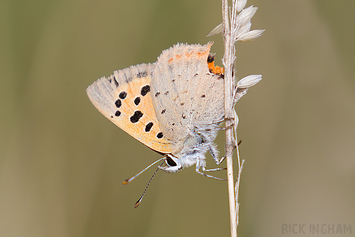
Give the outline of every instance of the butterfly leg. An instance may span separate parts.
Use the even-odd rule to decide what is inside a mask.
[[[233,123],[225,127],[220,127],[216,128],[220,131],[223,130],[226,130],[234,127],[235,124]]]
[[[223,181],[225,181],[228,179],[224,179],[217,177],[204,173],[199,170],[200,169],[196,167],[196,171],[197,173],[209,178]]]
[[[224,118],[222,122],[230,121],[233,122],[229,125],[224,127],[219,128],[222,130],[226,130],[234,127],[235,125],[235,118],[233,117],[227,117],[229,118]]]
[[[221,157],[220,159],[216,158],[215,161],[216,164],[218,165],[222,163],[225,159],[225,156]]]
[[[226,130],[234,127],[235,123],[235,119],[231,117],[232,118],[224,118],[215,122],[212,123],[215,124],[219,125],[221,123],[229,120],[232,121],[232,124],[229,125],[224,127],[217,127],[213,129],[218,131],[225,130]],[[213,130],[211,129],[206,129],[206,131],[209,130]]]
[[[200,171],[200,167],[202,170],[203,171],[214,171],[223,170],[223,168],[218,168],[206,170],[205,167],[205,162],[203,158],[203,160],[199,160],[199,158],[196,163],[196,173],[200,174],[206,177],[213,179],[225,181],[227,179],[221,179],[223,178],[216,177],[212,175],[207,174]]]
[[[218,168],[205,169],[207,168],[201,170],[205,171],[203,172],[210,172],[219,171],[226,170],[226,168],[222,167],[216,167]]]
[[[218,131],[219,131],[228,129],[233,127],[234,125],[234,120],[235,122],[234,118],[222,118],[222,119],[215,121],[212,122],[212,124],[220,125],[223,121],[224,122],[228,120],[231,120],[233,123],[226,127],[219,127],[213,128]]]
[[[216,164],[218,165],[222,163],[224,161],[225,157],[226,156],[224,156],[219,159],[217,153],[218,155],[218,151],[215,146],[211,145],[208,148],[209,151],[215,161]],[[240,140],[237,144],[238,147],[241,144],[242,140]],[[205,171],[209,171],[211,170],[207,170]],[[236,148],[235,146],[234,149]]]
[[[218,153],[219,153],[215,145],[213,144],[212,144],[208,146],[208,149],[211,155],[215,161],[216,164],[218,165],[222,163],[224,159],[224,157],[223,157],[219,159],[218,157]]]

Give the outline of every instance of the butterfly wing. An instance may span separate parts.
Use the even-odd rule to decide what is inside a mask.
[[[158,120],[162,123],[161,128],[165,136],[168,140],[177,141],[184,139],[194,127],[205,127],[212,124],[216,124],[224,118],[224,83],[223,76],[214,74],[209,71],[207,60],[212,43],[204,45],[190,45],[178,44],[162,52],[157,61],[153,75],[152,82],[152,92],[153,102]]]
[[[99,79],[87,88],[87,93],[90,100],[97,109],[107,118],[123,130],[139,141],[152,149],[161,153],[171,153],[171,143],[164,137],[159,125],[152,102],[151,91],[151,84],[152,72],[156,64],[142,64],[116,71],[109,77],[103,77]]]

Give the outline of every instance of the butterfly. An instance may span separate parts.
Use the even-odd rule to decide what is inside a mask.
[[[165,165],[160,165],[159,168],[168,172],[175,172],[195,164],[197,173],[212,178],[221,179],[202,172],[207,171],[205,155],[208,150],[218,165],[222,160],[218,158],[218,151],[214,142],[218,132],[220,123],[224,121],[224,69],[214,65],[214,55],[209,52],[213,42],[209,42],[205,45],[195,44],[177,44],[162,52],[155,63],[135,65],[125,69],[115,71],[111,76],[100,78],[87,88],[88,97],[94,106],[107,118],[130,135],[148,147],[164,156],[159,160],[164,160]],[[211,170],[220,170],[224,168],[216,168]]]

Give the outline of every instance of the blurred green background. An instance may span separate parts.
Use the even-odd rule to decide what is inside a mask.
[[[161,51],[178,42],[197,43],[215,42],[212,51],[217,53],[216,60],[220,66],[223,53],[223,42],[220,35],[206,38],[207,33],[221,22],[221,1],[192,0],[102,1],[65,0],[49,1],[2,0],[0,4],[0,102],[0,236],[13,237],[148,236],[229,236],[229,224],[227,183],[208,179],[196,174],[193,167],[172,175],[158,172],[140,207],[134,210],[133,205],[141,194],[154,169],[148,171],[126,187],[121,182],[161,156],[126,134],[98,112],[88,100],[84,89],[99,77],[111,75],[114,70],[145,62],[154,62]],[[352,225],[352,234],[355,233],[355,96],[354,62],[355,58],[355,1],[313,0],[249,0],[247,4],[260,7],[253,19],[253,29],[267,29],[262,37],[252,42],[237,44],[237,74],[239,78],[252,74],[262,74],[263,78],[236,106],[240,118],[239,137],[243,142],[240,148],[241,156],[245,160],[240,193],[240,236],[285,236],[281,224],[341,224]],[[219,147],[223,154],[223,132],[218,138]],[[213,160],[207,156],[208,167],[215,167]]]

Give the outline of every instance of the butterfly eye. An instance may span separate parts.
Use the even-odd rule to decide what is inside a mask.
[[[176,162],[171,158],[168,156],[166,159],[166,164],[169,166],[177,166]]]
[[[158,168],[168,172],[170,172],[174,173],[182,169],[183,167],[180,163],[179,159],[175,157],[170,154],[166,154],[166,156],[164,157],[166,165],[167,166],[159,166]]]

